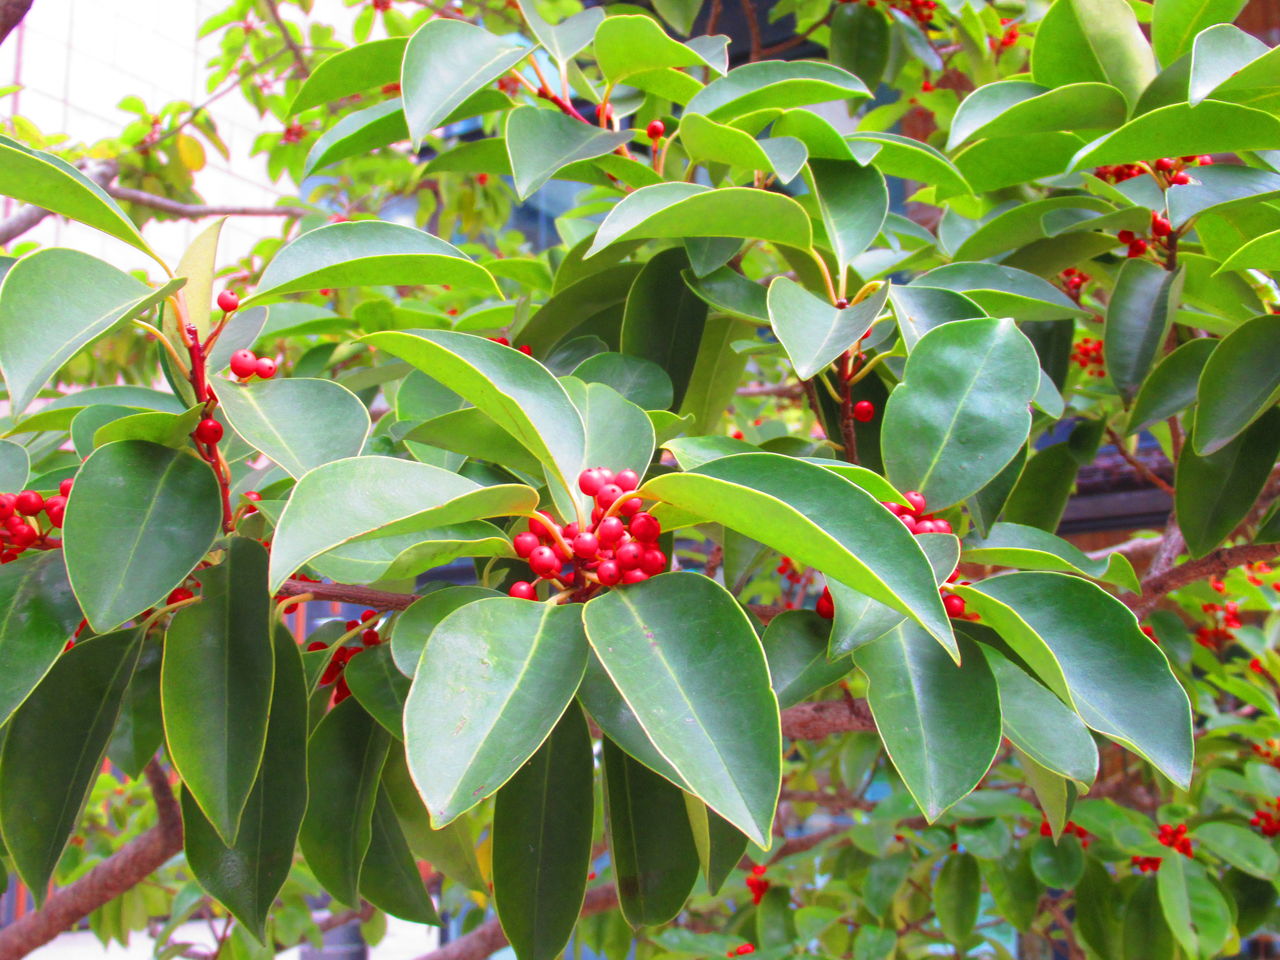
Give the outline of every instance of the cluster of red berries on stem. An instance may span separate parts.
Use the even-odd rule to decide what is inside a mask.
[[[1262,835],[1268,838],[1273,838],[1280,835],[1280,796],[1267,803],[1262,807],[1257,809],[1254,815],[1250,820],[1250,824],[1258,828]]]
[[[902,495],[909,505],[888,501],[880,502],[901,520],[911,533],[918,535],[932,533],[949,534],[953,532],[950,522],[944,519],[935,518],[933,514],[927,512],[927,502],[925,497],[917,491],[907,491]],[[977,613],[967,613],[965,599],[945,588],[940,591],[946,612],[949,617],[975,621],[980,619]],[[947,584],[958,582],[962,585],[969,586],[969,581],[959,581],[959,574],[955,571],[948,577]]]
[[[754,953],[756,948],[753,944],[748,943],[744,943],[725,952],[726,957],[730,958],[747,955]]]
[[[1059,278],[1068,296],[1078,303],[1080,299],[1083,286],[1093,277],[1073,267],[1069,267],[1060,272]]]
[[[1215,163],[1210,155],[1191,155],[1178,158],[1160,158],[1150,163],[1134,163],[1095,167],[1094,175],[1105,181],[1116,183],[1147,174],[1154,176],[1162,188],[1175,185],[1184,185],[1190,183],[1190,177],[1186,170],[1188,166],[1207,166]]]
[[[1104,346],[1102,339],[1083,337],[1074,346],[1071,359],[1081,370],[1083,375],[1096,378],[1105,378],[1105,367],[1103,353]]]
[[[1088,831],[1073,821],[1067,821],[1062,832],[1064,836],[1074,836],[1080,839],[1082,848],[1087,849],[1091,841]],[[1039,832],[1042,837],[1052,837],[1052,829],[1046,818],[1040,825]]]
[[[1276,768],[1280,770],[1280,739],[1270,738],[1263,744],[1252,744],[1251,749],[1254,755]]]
[[[45,499],[38,491],[27,489],[16,494],[8,493],[0,494],[0,564],[12,562],[28,549],[46,550],[59,548],[61,541],[51,536],[54,529],[63,525],[66,504],[74,479],[68,478],[60,482],[58,494]]]
[[[915,20],[919,24],[923,26],[932,22],[938,5],[936,0],[884,0],[886,6],[896,9]],[[877,6],[877,0],[865,0],[867,6],[873,8]],[[860,0],[841,0],[841,2],[856,3]]]
[[[365,650],[380,644],[383,641],[374,621],[380,616],[377,610],[365,609],[358,620],[350,620],[346,622],[346,632],[351,633],[359,632],[360,646],[351,646],[344,644],[334,651],[320,678],[319,686],[333,685],[334,689],[332,702],[334,706],[346,699],[351,693],[344,676],[345,666],[357,655]],[[329,645],[321,641],[313,641],[307,645],[307,652],[327,650]]]
[[[276,361],[268,357],[259,357],[251,350],[245,348],[235,351],[231,356],[229,364],[232,374],[242,381],[246,381],[256,377],[263,379],[270,379],[275,376],[277,369]]]
[[[507,337],[490,337],[486,339],[504,346],[513,346]],[[522,344],[516,349],[528,356],[532,356],[532,349],[530,345],[526,344]]]
[[[752,896],[753,904],[759,905],[765,894],[771,886],[770,881],[764,878],[767,867],[761,863],[752,866],[749,874],[746,879],[746,885]]]
[[[1171,221],[1159,213],[1151,211],[1151,223],[1148,235],[1140,236],[1133,231],[1126,229],[1118,231],[1117,240],[1127,246],[1126,255],[1129,258],[1141,257],[1151,249],[1158,248],[1168,248],[1171,236],[1174,232]]]
[[[626,469],[616,472],[599,466],[582,471],[578,479],[579,490],[595,500],[589,523],[580,528],[576,521],[561,526],[545,511],[530,518],[527,531],[515,535],[512,543],[518,557],[527,561],[535,580],[515,582],[509,589],[510,596],[535,601],[537,583],[544,580],[560,591],[569,591],[568,600],[585,600],[599,588],[638,583],[666,570],[669,559],[656,543],[662,531],[658,519],[643,510],[643,499],[630,495],[639,485],[639,476],[634,470]]]
[[[1213,603],[1204,603],[1201,608],[1203,612],[1210,615],[1214,621],[1212,625],[1198,627],[1195,638],[1196,643],[1210,650],[1217,651],[1235,639],[1234,630],[1242,626],[1237,603],[1229,601],[1223,604]]]
[[[1187,835],[1187,828],[1185,824],[1174,825],[1170,824],[1161,824],[1155,838],[1162,844],[1189,858],[1194,856],[1191,839]]]
[[[1131,865],[1143,873],[1159,871],[1163,858],[1151,856],[1135,856],[1131,858]]]
[[[1012,18],[1000,18],[1000,25],[1006,29],[998,40],[993,38],[988,42],[993,51],[999,49],[1006,49],[1013,46],[1021,36],[1017,25],[1013,22]]]

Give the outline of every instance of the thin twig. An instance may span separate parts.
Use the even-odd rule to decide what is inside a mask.
[[[749,61],[754,62],[760,59],[762,51],[762,40],[756,12],[753,0],[740,0],[740,2],[750,35],[751,51]]]
[[[1123,438],[1112,428],[1108,426],[1106,430],[1106,434],[1122,458],[1141,476],[1156,487],[1172,497],[1174,493],[1173,487],[1160,477],[1127,449]]]
[[[162,212],[177,217],[189,219],[224,216],[280,217],[299,218],[314,212],[306,208],[295,206],[258,207],[242,206],[216,206],[188,204],[139,190],[117,186],[109,186],[105,189],[114,198]]]
[[[301,49],[293,38],[279,12],[276,0],[266,0],[266,5],[273,20],[282,34],[282,38],[294,59],[299,74],[304,78],[309,76],[310,72]]]

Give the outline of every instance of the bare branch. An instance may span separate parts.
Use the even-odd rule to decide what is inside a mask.
[[[108,185],[107,192],[117,199],[159,211],[177,217],[191,219],[221,216],[242,216],[298,218],[314,212],[305,208],[285,205],[272,207],[214,206],[188,204],[135,189]]]
[[[0,246],[7,245],[36,226],[46,218],[52,215],[52,211],[32,205],[23,205],[11,216],[0,222]],[[84,167],[85,175],[98,184],[104,186],[117,175],[118,166],[114,160],[90,163]]]
[[[1203,579],[1215,576],[1221,577],[1235,567],[1261,561],[1268,561],[1280,556],[1280,544],[1252,544],[1239,546],[1219,548],[1204,557],[1159,571],[1154,571],[1143,582],[1142,596],[1129,595],[1124,600],[1139,618],[1145,617],[1155,606],[1159,599],[1171,591]]]
[[[782,732],[784,737],[795,740],[807,740],[820,739],[834,733],[875,730],[875,723],[865,699],[850,699],[801,703],[782,711]]]
[[[1107,426],[1106,431],[1108,437],[1118,453],[1137,474],[1170,496],[1174,495],[1173,487],[1156,473],[1145,463],[1133,455],[1126,446],[1124,439],[1113,429]]]
[[[269,12],[273,20],[280,31],[284,42],[288,48],[296,64],[298,74],[303,78],[309,77],[310,72],[305,60],[303,53],[289,31],[279,12],[276,0],[265,0]]]

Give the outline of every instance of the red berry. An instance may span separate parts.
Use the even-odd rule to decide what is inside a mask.
[[[598,468],[593,468],[582,471],[579,476],[578,481],[579,488],[585,495],[593,497],[597,494],[605,482]]]
[[[516,535],[513,539],[513,545],[517,556],[523,559],[527,559],[531,553],[539,544],[539,539],[536,534],[529,532],[523,532]]]
[[[667,566],[668,558],[662,550],[655,546],[645,550],[642,556],[640,567],[646,573],[652,576],[663,572]]]
[[[650,575],[639,569],[630,569],[625,571],[622,577],[622,583],[627,584],[634,584],[648,579]]]
[[[631,497],[624,500],[618,511],[622,516],[632,517],[642,511],[644,505],[642,499],[638,497]]]
[[[0,521],[6,521],[14,516],[16,496],[13,494],[4,494],[0,496]]]
[[[927,509],[927,502],[925,497],[917,491],[908,491],[903,494],[903,497],[910,505],[917,514],[922,513]]]
[[[17,495],[15,505],[18,512],[27,516],[33,516],[41,512],[44,506],[44,499],[38,492],[31,490],[24,490]]]
[[[537,546],[531,553],[528,559],[529,565],[533,572],[540,577],[547,577],[553,575],[559,571],[561,566],[561,561],[550,547],[544,546]]]
[[[622,571],[615,560],[603,560],[596,569],[596,575],[600,583],[605,586],[613,586],[620,582],[622,575]]]
[[[276,362],[272,359],[263,357],[256,360],[255,372],[261,379],[271,379],[275,375],[277,368]]]
[[[201,443],[208,445],[215,445],[222,439],[224,431],[222,426],[217,420],[210,418],[204,418],[197,426],[195,432],[195,438]]]
[[[540,517],[531,517],[528,522],[528,530],[542,539],[547,539],[552,538],[555,532],[559,532],[560,528],[548,514],[540,511]]]
[[[1185,185],[1190,183],[1190,177],[1186,172],[1181,171],[1169,177],[1169,182],[1173,185]]]
[[[532,357],[533,353],[531,346],[527,344],[523,344],[518,347],[518,351],[527,356]]]
[[[595,499],[598,506],[607,509],[622,496],[623,491],[616,483],[606,482],[599,490],[595,496]]]
[[[630,541],[621,545],[615,552],[615,558],[619,566],[624,570],[631,570],[637,568],[641,565],[645,550],[639,542]]]
[[[363,622],[368,622],[377,618],[378,616],[378,611],[371,609],[365,609],[361,614],[359,619]]]
[[[171,605],[194,597],[194,593],[189,589],[185,587],[177,587],[166,597],[166,604]]]
[[[365,647],[377,645],[380,641],[380,635],[376,629],[365,629],[361,635],[361,640]]]
[[[72,489],[74,482],[74,478],[66,478],[59,483],[59,493],[64,497],[68,497]]]
[[[599,554],[599,542],[596,534],[589,532],[580,532],[572,539],[573,554],[580,559],[593,559]]]
[[[1139,238],[1129,244],[1126,254],[1127,258],[1135,258],[1140,257],[1147,251],[1147,242],[1143,239]]]
[[[229,364],[231,371],[236,377],[243,378],[251,377],[257,370],[258,357],[250,350],[242,349],[234,352],[231,356]]]
[[[44,509],[47,514],[51,514],[65,509],[66,502],[66,497],[60,495],[56,495],[47,499],[44,505]]]
[[[217,305],[219,309],[227,313],[233,312],[237,310],[240,302],[238,296],[235,292],[228,290],[224,290],[217,296]]]
[[[660,120],[653,120],[648,125],[646,129],[646,134],[650,140],[657,140],[662,138],[665,133],[665,124]]]
[[[834,603],[828,587],[824,589],[816,604],[815,609],[818,615],[827,619],[832,619],[834,615]]]
[[[1120,243],[1129,244],[1133,242],[1136,239],[1136,235],[1133,231],[1125,229],[1127,230],[1120,230],[1117,234],[1117,239]]]
[[[1155,163],[1155,168],[1161,172],[1168,172],[1174,169],[1175,161],[1171,158],[1158,158]]]
[[[536,600],[536,590],[533,584],[526,581],[517,581],[511,585],[508,592],[510,596],[518,599],[529,600]]]
[[[600,520],[595,531],[602,545],[614,545],[622,539],[625,530],[622,520],[615,516],[610,516]],[[631,521],[633,536],[639,536],[635,532],[635,522],[639,515]]]
[[[950,593],[943,597],[944,607],[949,617],[961,617],[966,611],[966,604],[963,598],[955,594]]]
[[[661,528],[657,519],[647,512],[637,514],[631,518],[629,528],[632,536],[639,541],[652,542],[657,540],[661,532]]]
[[[614,482],[621,488],[624,493],[635,490],[639,485],[640,478],[634,470],[628,469],[624,469],[617,474]]]
[[[938,532],[933,521],[927,520],[918,520],[916,524],[915,534],[925,534]]]
[[[1153,212],[1152,219],[1151,232],[1153,236],[1160,237],[1168,236],[1172,231],[1172,227],[1171,223],[1168,219]]]
[[[949,534],[954,532],[949,521],[942,519],[936,519],[932,521],[933,525],[933,532],[938,533],[942,533]]]
[[[854,404],[852,412],[853,418],[858,422],[868,422],[875,416],[875,408],[874,404],[866,400],[862,400]]]
[[[15,546],[22,548],[29,546],[34,543],[38,539],[38,535],[33,527],[26,523],[21,521],[9,528],[11,538]]]

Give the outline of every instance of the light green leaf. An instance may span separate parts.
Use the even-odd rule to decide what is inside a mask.
[[[961,948],[966,944],[973,931],[978,915],[982,888],[977,859],[969,852],[949,854],[935,878],[932,891],[934,906],[943,935],[953,944]]]
[[[1199,377],[1193,443],[1196,453],[1202,456],[1217,452],[1280,400],[1280,317],[1265,314],[1241,326],[1216,343],[1204,364]],[[1192,341],[1204,347],[1215,344],[1212,340]]]
[[[801,142],[791,137],[778,137],[761,141],[734,127],[713,121],[700,114],[687,113],[682,117],[678,133],[679,141],[693,161],[699,163],[719,163],[740,169],[774,172],[783,183],[793,179],[798,173],[808,154]]]
[[[505,138],[517,195],[521,199],[525,199],[547,182],[563,167],[574,162],[592,159],[611,152],[631,138],[631,130],[615,132],[580,122],[557,111],[530,106],[522,106],[508,114]]]
[[[619,15],[606,17],[595,31],[594,52],[602,74],[611,85],[637,74],[661,69],[713,65],[692,45],[681,43],[668,36],[655,19],[646,15]]]
[[[376,87],[380,87],[399,80],[401,65],[407,42],[406,37],[392,37],[361,43],[332,55],[315,66],[302,84],[287,111],[291,116],[320,105],[329,104]]]
[[[1139,389],[1131,409],[1126,434],[1132,434],[1182,411],[1197,399],[1197,384],[1207,361],[1219,342],[1211,338],[1197,338],[1183,344],[1162,359],[1152,370]],[[1209,405],[1202,397],[1197,417],[1204,416],[1204,408]],[[1215,412],[1209,416],[1215,421],[1220,414]],[[1236,385],[1220,384],[1226,390]]]
[[[542,18],[532,0],[518,0],[521,13],[534,36],[552,58],[562,67],[572,61],[573,57],[590,43],[605,15],[603,8],[588,8],[566,18],[558,24],[552,25]]]
[[[501,529],[490,523],[477,520],[384,536],[375,533],[349,541],[312,559],[309,565],[321,575],[343,583],[372,583],[382,580],[394,581],[411,579],[434,567],[442,566],[460,557],[511,557],[513,553],[510,539]]]
[[[1119,90],[1107,83],[1072,83],[1054,89],[1021,80],[1005,80],[980,87],[963,100],[952,123],[947,142],[948,152],[972,140],[1068,130],[1108,130],[1123,124],[1127,115],[1125,99]]]
[[[1188,85],[1188,100],[1194,105],[1209,97],[1231,101],[1244,98],[1251,94],[1275,95],[1279,86],[1276,73],[1277,52],[1260,40],[1229,23],[1223,23],[1203,31],[1196,36],[1193,44]],[[1225,0],[1215,0],[1219,5]]]
[[[976,262],[945,264],[914,279],[910,285],[948,289],[963,294],[994,317],[1010,316],[1018,320],[1051,320],[1087,315],[1057,288],[1041,278],[1025,271],[997,264]]]
[[[870,93],[865,84],[852,74],[832,64],[818,61],[765,60],[744,65],[713,81],[686,104],[686,113],[699,113],[721,122],[769,108],[790,108],[832,101],[869,98]]]
[[[411,849],[417,856],[430,862],[451,880],[477,892],[488,893],[488,887],[478,865],[471,823],[465,815],[441,830],[431,830],[426,809],[412,782],[402,744],[390,751],[383,772],[382,784],[392,803]]]
[[[1109,83],[1119,89],[1132,106],[1157,74],[1155,59],[1132,9],[1122,0],[1064,0],[1052,5],[1038,25],[1031,57],[1031,70],[1035,82],[1051,88],[1079,82]],[[1145,156],[1160,156],[1166,154],[1155,152]]]
[[[497,591],[484,587],[472,585],[446,587],[432,592],[415,601],[395,620],[391,637],[391,647],[394,660],[398,668],[405,676],[412,677],[415,671],[430,634],[437,624],[456,609],[478,599],[502,596]]]
[[[770,285],[767,300],[771,325],[800,379],[809,380],[846,351],[854,348],[878,317],[887,299],[890,285],[884,284],[870,296],[856,304],[841,309],[814,295],[793,280],[779,275]]]
[[[572,372],[572,376],[587,383],[601,383],[611,387],[632,403],[646,411],[665,411],[673,405],[674,388],[671,378],[659,364],[641,357],[620,353],[606,352],[593,355],[580,363]]]
[[[1135,118],[1116,130],[1084,146],[1070,161],[1069,170],[1078,170],[1109,164],[1125,163],[1151,157],[1228,153],[1280,148],[1280,119],[1265,111],[1230,103],[1207,100],[1197,105],[1173,104],[1158,108]]]
[[[214,308],[213,288],[218,242],[221,230],[226,218],[219,218],[207,227],[190,243],[179,262],[176,273],[178,277],[186,278],[187,283],[181,294],[185,302],[191,322],[195,324],[201,338],[206,337],[211,330],[211,314]],[[166,333],[176,332],[176,325],[167,314]]]
[[[883,174],[874,166],[863,166],[853,161],[816,159],[809,160],[807,181],[816,199],[830,248],[835,256],[838,274],[842,275],[852,261],[873,242],[883,226],[889,207],[889,195]]]
[[[1229,24],[1234,21],[1245,5],[1246,0],[1156,0],[1153,11],[1151,32],[1154,51],[1162,64],[1169,66],[1185,54],[1192,52],[1193,43],[1202,32],[1216,24]]]
[[[993,525],[984,539],[972,534],[963,541],[963,559],[967,562],[1013,567],[1028,570],[1056,570],[1077,573],[1098,580],[1111,583],[1136,593],[1141,591],[1139,582],[1130,562],[1121,554],[1113,553],[1102,559],[1093,559],[1069,542],[1039,528],[1014,523],[998,522]]]

